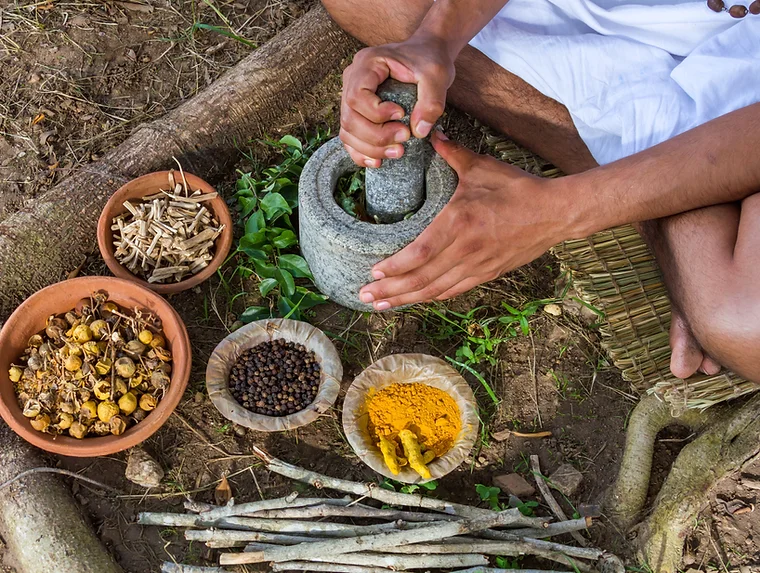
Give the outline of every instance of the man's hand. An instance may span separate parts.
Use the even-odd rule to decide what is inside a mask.
[[[346,68],[343,74],[343,85],[340,138],[354,161],[360,166],[379,167],[382,159],[402,157],[403,153],[402,143],[410,138],[410,129],[398,121],[405,115],[401,106],[391,102],[382,102],[376,94],[377,87],[390,76],[401,82],[418,84],[418,100],[410,119],[412,134],[419,138],[426,137],[444,110],[446,93],[454,79],[454,59],[445,43],[438,39],[430,37],[420,38],[414,36],[405,42],[364,49],[357,53],[351,65]]]
[[[364,287],[359,294],[364,303],[373,303],[375,310],[386,310],[392,307],[436,299],[440,300],[456,296],[537,258],[552,246],[568,237],[569,231],[566,227],[571,219],[556,193],[553,181],[539,178],[489,157],[478,155],[451,141],[437,131],[431,139],[436,150],[459,175],[459,184],[451,200],[422,234],[403,250],[375,266],[372,273],[376,281]]]

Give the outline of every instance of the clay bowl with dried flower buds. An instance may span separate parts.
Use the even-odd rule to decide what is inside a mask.
[[[14,312],[5,323],[0,333],[0,415],[17,434],[28,442],[42,449],[53,453],[78,457],[90,457],[108,455],[134,446],[144,441],[159,429],[177,406],[187,386],[191,365],[191,349],[188,333],[181,318],[167,301],[156,293],[133,282],[111,277],[82,277],[64,281],[47,287],[30,296]],[[168,388],[152,410],[142,419],[119,435],[89,436],[79,439],[62,433],[56,436],[33,429],[30,419],[23,415],[9,371],[24,353],[32,336],[45,331],[48,318],[54,315],[59,316],[77,308],[82,301],[98,291],[106,293],[109,300],[128,312],[138,310],[146,315],[151,314],[160,320],[166,347],[171,353],[171,370]]]
[[[117,190],[111,197],[103,209],[98,222],[97,237],[100,253],[111,272],[117,277],[135,282],[160,294],[171,294],[180,292],[196,286],[212,276],[225,260],[231,248],[233,235],[232,220],[225,201],[207,182],[192,174],[185,172],[184,176],[178,171],[162,171],[144,175],[129,182]],[[164,282],[151,282],[131,271],[117,256],[117,249],[114,244],[114,234],[119,232],[112,229],[115,218],[129,213],[124,204],[126,200],[136,206],[143,202],[143,198],[154,196],[164,191],[171,191],[171,181],[183,187],[186,181],[189,194],[199,190],[202,196],[212,196],[197,204],[206,209],[219,226],[223,226],[220,234],[213,239],[212,258],[204,262],[205,266],[196,272],[184,274],[179,281],[168,279]],[[159,241],[152,247],[151,256],[158,258],[161,246]],[[163,267],[170,266],[164,261]],[[173,240],[178,235],[172,235]]]

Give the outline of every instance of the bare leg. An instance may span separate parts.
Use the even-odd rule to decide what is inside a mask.
[[[759,194],[744,201],[741,207],[724,205],[707,208],[640,225],[639,229],[658,257],[673,302],[673,325],[671,329],[672,369],[675,375],[684,378],[693,374],[700,368],[709,373],[716,373],[720,367],[712,357],[747,378],[760,382],[760,222],[760,198]],[[456,61],[456,78],[448,94],[449,102],[550,161],[567,173],[580,172],[598,166],[578,134],[565,107],[540,93],[519,78],[500,67],[477,50],[467,46]],[[413,33],[432,4],[432,0],[322,0],[330,14],[343,29],[367,45],[377,45],[403,41]]]

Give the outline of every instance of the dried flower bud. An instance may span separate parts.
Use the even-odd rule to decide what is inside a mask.
[[[38,347],[38,354],[44,359],[52,357],[53,353],[53,349],[49,343],[45,342]]]
[[[106,435],[110,433],[110,424],[106,422],[101,421],[97,421],[91,426],[91,431],[96,434],[101,436]]]
[[[109,301],[102,304],[100,308],[100,312],[103,317],[108,318],[114,313],[112,312],[118,311],[119,309],[118,305],[110,301]]]
[[[81,345],[74,343],[72,344],[68,344],[67,347],[68,351],[67,354],[70,355],[79,356],[83,356],[83,350],[81,346]]]
[[[64,363],[64,368],[70,372],[74,372],[80,369],[82,365],[82,361],[80,357],[73,355],[69,355],[66,359]]]
[[[75,405],[70,402],[63,402],[58,405],[59,410],[63,413],[71,414],[75,413]]]
[[[48,323],[45,331],[48,337],[54,340],[60,340],[63,335],[68,327],[67,323],[62,319],[53,316],[48,319]]]
[[[730,7],[728,11],[730,15],[734,18],[739,19],[743,18],[747,15],[748,11],[746,7],[742,5],[737,4]]]
[[[162,371],[155,370],[151,375],[151,384],[157,389],[161,390],[165,389],[169,386],[170,382],[170,377]]]
[[[42,368],[43,362],[40,356],[35,353],[30,356],[26,364],[34,371],[40,370]]]
[[[127,427],[127,420],[123,416],[117,415],[112,417],[109,423],[111,433],[116,436],[123,434]]]
[[[144,344],[148,345],[152,343],[153,337],[153,333],[149,330],[146,329],[139,332],[138,336],[138,340]]]
[[[102,358],[96,363],[95,368],[96,372],[101,375],[106,375],[110,370],[112,365],[110,358]]]
[[[95,396],[98,400],[106,400],[110,399],[111,395],[111,383],[105,380],[100,381],[96,382],[93,388],[93,392]]]
[[[38,348],[42,345],[44,341],[41,335],[37,334],[33,334],[29,339],[28,342],[28,346],[31,347]]]
[[[92,340],[93,333],[90,327],[84,324],[80,324],[73,329],[72,337],[74,341],[80,344],[83,344],[88,341]]]
[[[141,355],[146,349],[146,345],[139,341],[135,339],[128,342],[124,348],[124,352],[130,356],[135,359]]]
[[[57,425],[60,430],[65,430],[70,428],[74,422],[74,416],[70,413],[61,413],[59,421]]]
[[[75,314],[70,311],[66,313],[64,318],[69,325],[73,327],[74,326],[79,322],[79,317]]]
[[[119,408],[116,403],[109,400],[107,400],[98,404],[97,408],[97,412],[99,420],[103,422],[110,422],[111,418],[119,413]]]
[[[102,339],[108,335],[108,324],[103,320],[94,320],[90,325],[90,328],[92,332],[94,337],[98,339]]]
[[[171,361],[171,353],[168,349],[161,347],[157,347],[152,350],[158,359],[164,362],[168,362]]]
[[[133,392],[127,392],[120,398],[118,402],[119,410],[125,415],[130,415],[136,410],[138,402],[137,398]]]
[[[89,426],[77,421],[72,423],[68,430],[70,436],[79,439],[83,439],[87,434],[89,430]]]
[[[85,354],[92,356],[96,356],[100,354],[100,350],[96,341],[89,341],[82,344],[82,348]]]
[[[157,406],[157,401],[155,397],[149,394],[143,394],[140,398],[139,403],[140,409],[147,411],[151,411]]]
[[[114,365],[117,375],[124,378],[130,378],[135,375],[136,367],[134,361],[130,358],[125,356],[120,358],[116,361]]]
[[[137,422],[141,422],[142,421],[146,418],[148,414],[149,413],[144,410],[140,409],[138,409],[132,414],[133,419]]]
[[[12,382],[16,383],[20,381],[23,375],[23,371],[20,367],[16,366],[12,366],[9,370],[9,377]]]
[[[41,410],[41,405],[39,401],[35,400],[28,400],[24,406],[23,415],[29,418],[34,418],[40,414]]]
[[[132,378],[131,377],[129,384],[130,388],[135,388],[139,386],[143,383],[143,377],[142,375],[138,375]]]
[[[127,381],[121,378],[116,378],[115,383],[115,392],[118,397],[124,394],[129,390],[128,386]]]
[[[89,420],[94,419],[97,415],[97,406],[95,401],[89,400],[81,404],[80,411],[80,418],[84,420]]]
[[[150,341],[150,346],[153,348],[164,347],[166,343],[164,338],[162,335],[158,334],[159,335],[154,335],[151,342]]]
[[[41,414],[36,417],[30,422],[33,428],[38,431],[42,432],[46,431],[50,424],[50,419],[49,415],[45,414]]]

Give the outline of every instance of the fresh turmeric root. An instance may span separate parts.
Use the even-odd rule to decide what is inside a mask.
[[[400,473],[400,465],[399,460],[396,454],[396,445],[383,436],[379,436],[379,448],[383,456],[386,466],[388,467],[392,474],[397,475]]]
[[[409,430],[406,429],[399,432],[399,437],[408,461],[410,467],[416,471],[423,479],[431,479],[431,474],[425,463],[421,449],[415,434]]]

